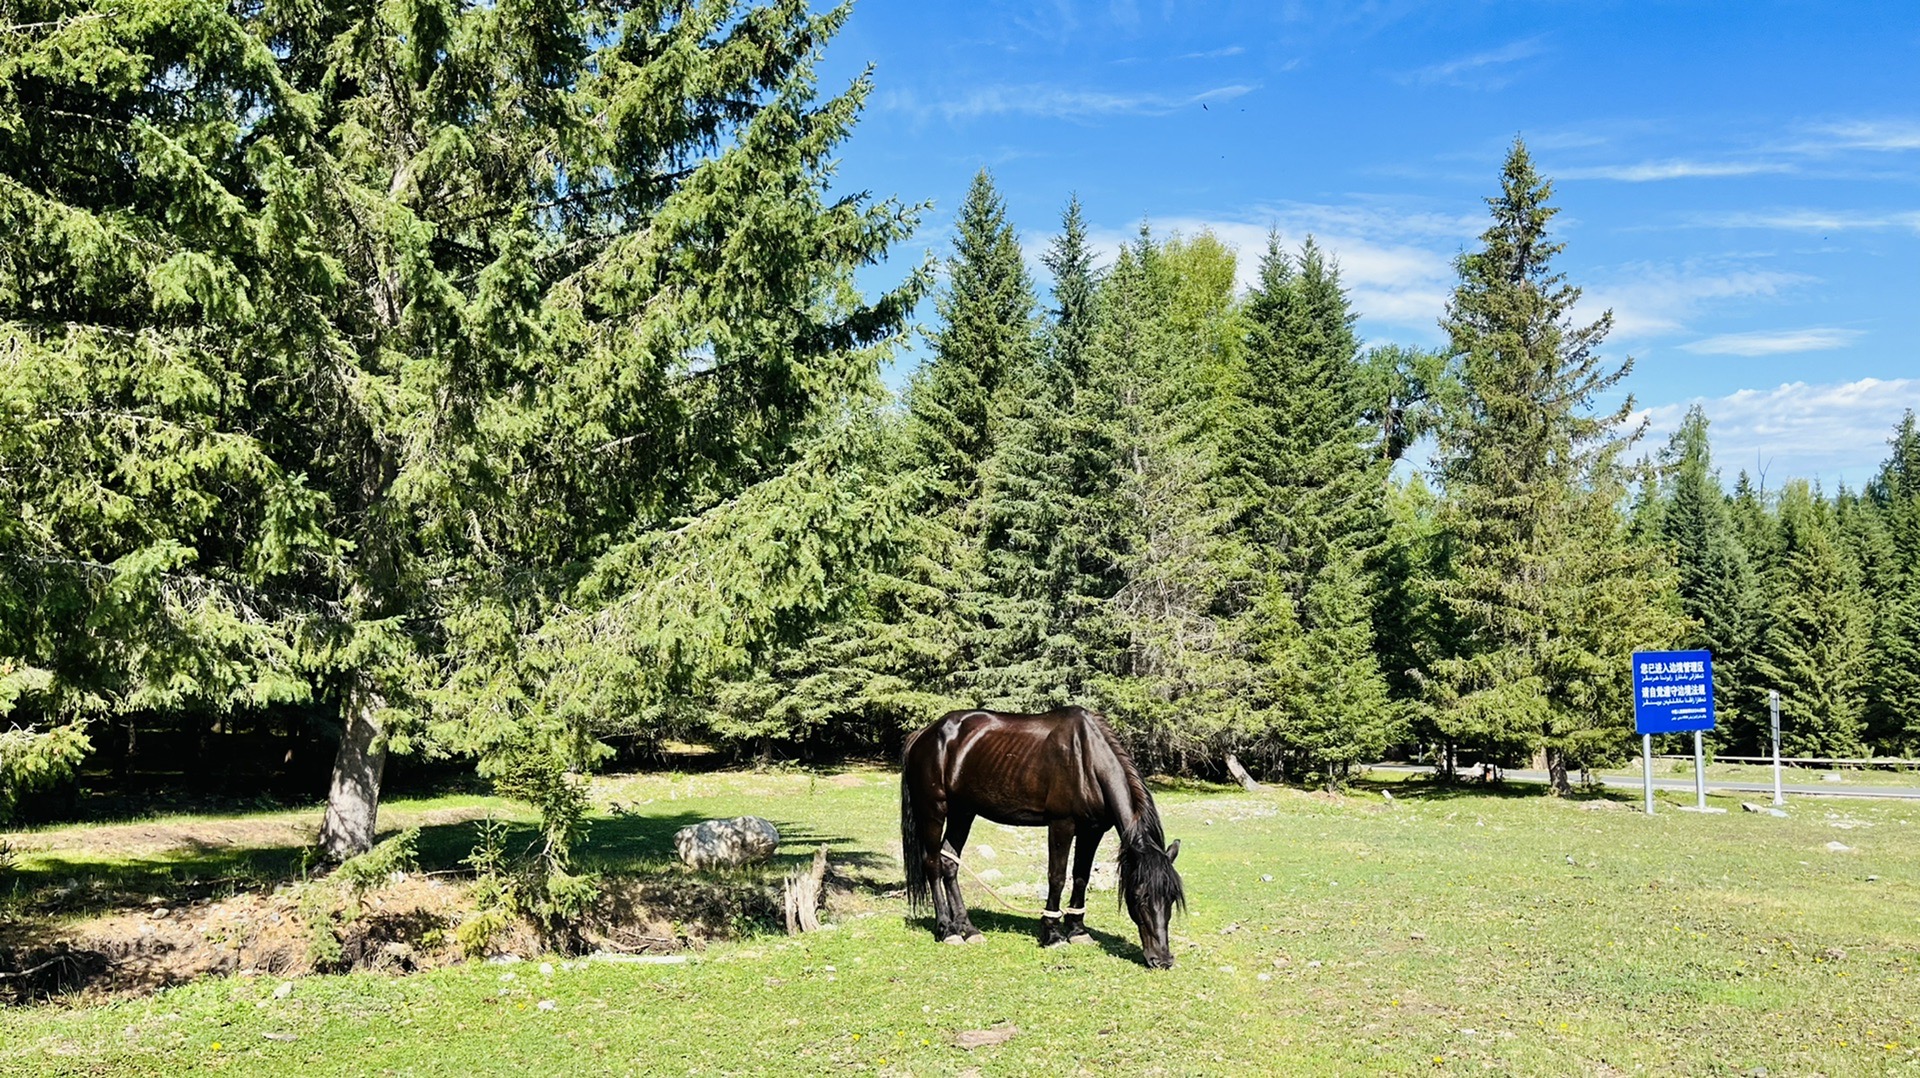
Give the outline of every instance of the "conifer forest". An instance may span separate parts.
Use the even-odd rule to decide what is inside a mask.
[[[1218,778],[1230,753],[1261,778],[1337,787],[1359,766],[1392,756],[1455,766],[1544,764],[1560,790],[1635,754],[1629,653],[1695,646],[1713,651],[1720,754],[1766,753],[1769,692],[1779,692],[1788,755],[1847,758],[1920,754],[1920,432],[1911,413],[1888,436],[1884,466],[1861,490],[1725,468],[1700,410],[1662,445],[1647,436],[1609,313],[1578,315],[1581,284],[1560,270],[1559,199],[1520,139],[1487,167],[1483,233],[1458,256],[1439,349],[1361,340],[1335,253],[1274,238],[1248,274],[1219,238],[1142,226],[1119,250],[1097,247],[1073,191],[1057,192],[1058,220],[1013,222],[989,172],[978,174],[939,255],[914,264],[920,195],[845,193],[833,172],[874,85],[824,85],[814,66],[850,13],[793,0],[641,3],[14,0],[0,70],[0,820],[80,782],[123,780],[162,745],[192,772],[264,790],[299,759],[288,795],[329,803],[320,843],[336,859],[370,847],[388,767],[467,772],[541,810],[557,897],[589,772],[692,742],[747,760],[895,755],[904,733],[957,706],[1029,711],[1080,703],[1106,714],[1146,769]]]

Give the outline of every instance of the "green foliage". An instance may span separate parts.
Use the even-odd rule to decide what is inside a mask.
[[[936,299],[942,325],[933,338],[933,357],[918,375],[908,397],[911,437],[926,471],[933,496],[947,507],[965,506],[979,497],[980,466],[992,454],[1010,394],[1025,381],[1036,360],[1034,298],[1018,242],[989,174],[983,170],[975,176],[956,223],[955,251],[947,263],[946,286]]]
[[[874,391],[878,344],[899,335],[923,277],[867,302],[851,292],[851,275],[909,232],[914,213],[897,203],[827,196],[830,163],[871,89],[865,76],[822,99],[811,66],[848,11],[723,1],[632,7],[47,4],[21,13],[0,54],[0,224],[13,239],[0,266],[0,542],[0,654],[49,673],[45,710],[222,709],[309,700],[353,704],[337,787],[371,802],[385,751],[547,753],[573,767],[591,762],[593,737],[648,720],[819,612],[874,544],[872,503],[831,466],[832,428],[847,403]],[[624,675],[608,693],[583,684],[577,671]]]
[[[1211,234],[1157,241],[1144,232],[1123,251],[1103,282],[1088,357],[1088,379],[1074,406],[1104,452],[1103,488],[1085,503],[1094,548],[1114,551],[1119,587],[1081,630],[1111,649],[1095,691],[1118,727],[1131,732],[1149,764],[1189,770],[1195,759],[1214,759],[1249,719],[1245,702],[1235,697],[1251,673],[1222,608],[1227,589],[1244,577],[1244,546],[1231,530],[1236,508],[1213,481],[1220,473],[1227,387],[1238,372],[1242,317],[1232,297],[1235,256]]]
[[[1673,436],[1665,452],[1663,494],[1655,504],[1655,529],[1675,567],[1679,608],[1691,624],[1682,645],[1712,651],[1718,720],[1716,744],[1732,746],[1737,755],[1765,753],[1768,747],[1766,693],[1758,682],[1758,644],[1763,628],[1764,598],[1711,463],[1707,418],[1696,405]]]
[[[1107,415],[1099,410],[1089,367],[1099,322],[1101,279],[1095,270],[1080,203],[1074,198],[1063,213],[1060,230],[1041,258],[1054,280],[1040,360],[1012,394],[996,454],[984,464],[986,533],[984,567],[990,597],[975,680],[994,695],[1019,708],[1094,703],[1094,681],[1112,668],[1116,646],[1106,605],[1123,582],[1108,512],[1115,471]]]
[[[1572,322],[1578,292],[1553,267],[1551,189],[1516,142],[1478,248],[1460,256],[1444,351],[1361,346],[1337,265],[1311,238],[1295,252],[1270,241],[1251,292],[1237,296],[1235,256],[1213,236],[1138,238],[1099,274],[1077,198],[1043,258],[1053,289],[1043,313],[1003,199],[983,170],[960,207],[925,363],[897,409],[878,377],[933,276],[926,268],[871,299],[852,280],[911,232],[913,207],[830,192],[832,164],[872,89],[866,74],[823,94],[814,67],[850,12],[779,0],[627,6],[34,3],[10,15],[0,61],[0,598],[0,816],[79,766],[91,717],[302,708],[338,715],[344,732],[324,844],[336,856],[370,844],[386,752],[465,757],[546,821],[525,864],[493,866],[503,906],[558,931],[592,904],[595,882],[570,866],[586,820],[582,782],[614,738],[874,748],[952,704],[1034,709],[1079,701],[1108,709],[1153,766],[1203,770],[1224,751],[1330,783],[1402,739],[1467,745],[1504,759],[1543,750],[1556,773],[1605,760],[1624,744],[1626,651],[1684,641],[1714,649],[1729,746],[1752,747],[1766,689],[1786,692],[1797,745],[1828,750],[1920,740],[1920,435],[1908,416],[1880,476],[1860,495],[1789,487],[1776,504],[1745,475],[1721,497],[1702,415],[1690,416],[1653,481],[1628,464],[1630,402],[1599,409],[1629,370],[1598,356],[1611,321]],[[1437,491],[1387,472],[1431,438]]]
[[[74,723],[43,730],[32,727],[10,726],[0,732],[0,823],[7,821],[22,802],[33,794],[65,781],[75,774],[91,747],[82,723]]]
[[[1380,754],[1395,737],[1400,712],[1390,705],[1375,650],[1373,610],[1387,522],[1383,502],[1390,447],[1381,445],[1382,382],[1418,355],[1360,358],[1351,309],[1336,266],[1309,237],[1296,256],[1290,255],[1270,236],[1257,285],[1248,298],[1244,374],[1230,397],[1222,485],[1238,503],[1248,565],[1261,575],[1263,598],[1243,611],[1239,633],[1262,641],[1261,650],[1286,673],[1256,698],[1261,728],[1255,751],[1336,785],[1358,759]],[[1408,388],[1384,393],[1400,438],[1409,435]],[[1283,603],[1295,628],[1291,641],[1276,638],[1274,624]]]
[[[1781,692],[1783,754],[1804,756],[1849,756],[1858,754],[1865,701],[1864,664],[1870,629],[1862,591],[1839,539],[1831,506],[1804,481],[1793,481],[1782,490],[1778,507],[1779,552],[1766,574],[1768,596],[1767,627],[1760,650],[1759,672],[1766,685]]]
[[[1376,445],[1379,455],[1389,462],[1400,461],[1412,446],[1435,433],[1448,407],[1453,404],[1460,388],[1458,374],[1445,350],[1424,350],[1389,344],[1370,348],[1360,359],[1367,403],[1365,417],[1376,433]]]
[[[1596,351],[1611,326],[1611,313],[1583,327],[1568,318],[1581,293],[1551,267],[1563,246],[1548,239],[1551,185],[1537,175],[1524,146],[1516,141],[1503,169],[1500,194],[1487,200],[1494,219],[1477,249],[1458,258],[1458,283],[1445,322],[1460,369],[1461,391],[1439,432],[1437,463],[1446,498],[1450,575],[1435,586],[1453,621],[1453,633],[1427,665],[1436,725],[1448,740],[1476,746],[1497,761],[1541,750],[1559,791],[1569,790],[1568,767],[1589,767],[1625,751],[1631,710],[1624,684],[1630,651],[1669,644],[1684,626],[1666,599],[1673,588],[1659,552],[1631,541],[1620,511],[1631,476],[1619,459],[1637,432],[1621,433],[1633,407],[1630,396],[1609,413],[1592,412],[1593,400],[1625,378],[1631,363],[1607,368]]]
[[[1869,489],[1861,512],[1875,519],[1884,531],[1886,547],[1881,566],[1863,574],[1863,583],[1875,610],[1867,659],[1865,724],[1869,736],[1884,752],[1897,746],[1903,756],[1920,750],[1920,433],[1911,410],[1903,418],[1890,442],[1890,455]]]
[[[307,933],[307,960],[314,969],[323,971],[339,968],[345,955],[340,933],[350,915],[342,910],[337,889],[325,881],[310,881],[300,885],[298,908]]]
[[[1288,702],[1289,717],[1284,730],[1284,742],[1333,788],[1343,783],[1356,767],[1379,759],[1400,734],[1399,714],[1389,700],[1387,683],[1378,665],[1368,599],[1361,582],[1345,562],[1337,562],[1310,585],[1304,607],[1309,627],[1299,641],[1301,679],[1300,692]]]
[[[369,890],[388,883],[395,874],[417,869],[420,829],[414,826],[382,841],[367,852],[343,861],[327,879],[343,887],[348,895],[360,902]]]
[[[968,642],[969,669],[966,681],[978,697],[1015,710],[1038,710],[1088,700],[1094,664],[1078,620],[1110,592],[1097,569],[1098,552],[1083,542],[1088,501],[1098,490],[1088,470],[1105,465],[1087,457],[1100,444],[1075,422],[1074,403],[1087,374],[1087,353],[1093,328],[1096,282],[1078,200],[1064,211],[1062,229],[1042,259],[1054,276],[1053,300],[1037,361],[1019,369],[1007,394],[993,455],[981,463],[981,583],[977,627]]]

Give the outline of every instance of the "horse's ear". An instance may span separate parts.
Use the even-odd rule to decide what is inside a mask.
[[[1176,840],[1167,847],[1167,854],[1170,862],[1176,861],[1180,847],[1180,840]]]

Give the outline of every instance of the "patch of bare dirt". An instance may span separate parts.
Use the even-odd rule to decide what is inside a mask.
[[[139,995],[208,976],[234,974],[284,977],[365,969],[402,974],[467,961],[455,932],[474,913],[470,880],[405,875],[359,898],[294,883],[265,892],[120,909],[80,921],[0,920],[0,1002],[25,1003],[61,994],[89,999]],[[617,877],[603,880],[601,899],[570,941],[572,950],[653,953],[683,951],[779,921],[781,897],[775,885],[676,873],[652,878]],[[517,921],[491,939],[487,954],[529,957],[570,946],[546,937],[530,924]],[[828,908],[850,913],[863,905],[853,881],[837,873],[828,876]],[[321,932],[332,935],[332,945],[317,945]]]
[[[203,852],[225,848],[246,848],[299,847],[313,844],[319,821],[278,817],[219,821],[196,820],[179,824],[147,823],[89,825],[84,832],[56,831],[8,836],[9,843],[19,852],[55,852],[65,849],[84,849],[92,853],[134,857],[151,857],[179,851]]]
[[[140,994],[205,976],[241,972],[283,976],[358,968],[385,969],[403,972],[445,964],[459,958],[452,931],[464,914],[467,888],[464,884],[412,877],[368,894],[362,902],[345,899],[303,903],[298,887],[193,901],[176,906],[156,904],[57,925],[25,920],[0,924],[0,969],[10,971],[0,983],[0,992],[20,1002],[62,993],[93,995]],[[314,921],[324,910],[338,948],[316,948]]]
[[[202,853],[224,849],[299,848],[314,845],[320,822],[319,810],[310,812],[265,815],[235,819],[188,819],[176,823],[145,821],[117,824],[92,824],[35,832],[0,834],[18,853],[56,853],[65,849],[83,850],[96,857],[105,854],[136,858],[161,856],[175,852]],[[462,823],[485,817],[485,809],[465,807],[384,814],[381,822],[386,829]]]

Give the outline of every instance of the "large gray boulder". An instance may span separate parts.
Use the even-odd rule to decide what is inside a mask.
[[[777,829],[768,821],[754,816],[742,816],[727,820],[710,820],[680,829],[674,836],[674,847],[681,860],[695,869],[732,868],[768,860],[777,849],[779,841]]]

